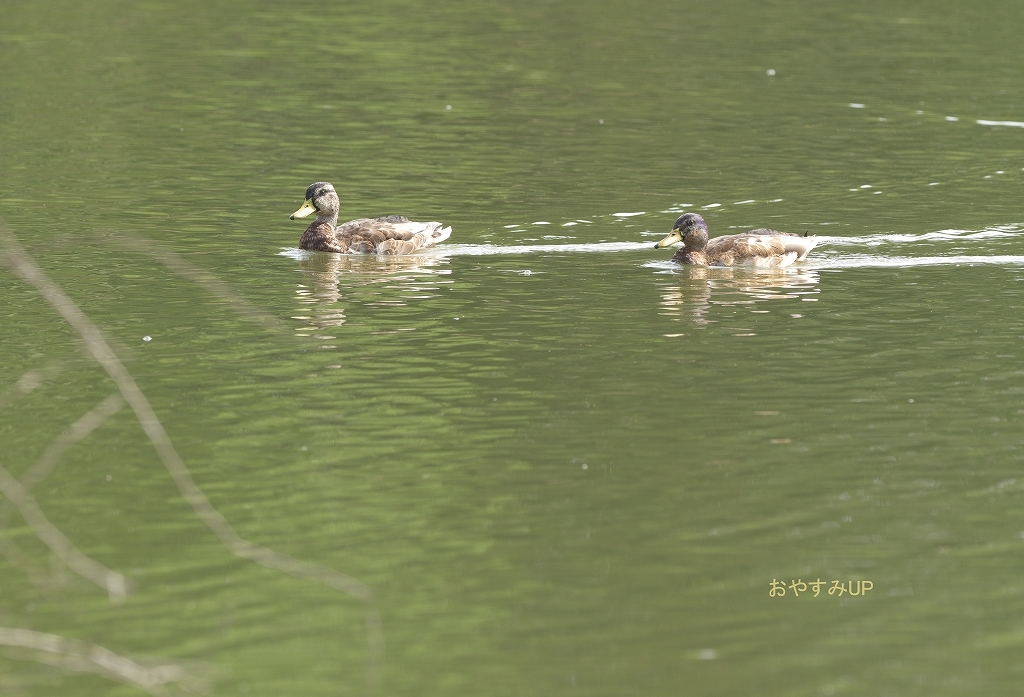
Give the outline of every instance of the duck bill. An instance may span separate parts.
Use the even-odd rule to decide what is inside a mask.
[[[654,245],[656,249],[667,247],[682,241],[681,233],[678,229],[674,229],[669,235]]]
[[[302,218],[316,212],[316,209],[308,198],[301,207],[290,216],[290,219]]]

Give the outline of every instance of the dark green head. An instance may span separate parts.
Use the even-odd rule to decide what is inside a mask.
[[[676,221],[670,234],[656,244],[654,248],[663,248],[682,241],[685,247],[698,249],[706,245],[708,237],[708,228],[702,216],[695,213],[687,213],[680,216]]]

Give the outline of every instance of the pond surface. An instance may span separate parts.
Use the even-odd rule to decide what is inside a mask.
[[[1024,108],[1020,2],[852,2],[839,5],[647,0],[637,3],[384,2],[288,7],[265,3],[6,3],[0,33],[0,212],[5,268],[0,270],[0,517],[0,693],[19,695],[247,694],[256,695],[1017,695],[1024,670]],[[304,224],[287,220],[313,180],[334,182],[346,217],[399,213],[453,225],[450,242],[414,258],[350,258],[296,249]],[[679,267],[654,246],[682,211],[701,212],[714,235],[766,226],[820,237],[807,262],[776,272]]]

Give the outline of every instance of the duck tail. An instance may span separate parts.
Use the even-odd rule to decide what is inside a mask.
[[[801,260],[805,259],[807,255],[816,245],[818,241],[817,236],[806,236],[802,237],[793,237],[783,238],[785,252],[797,252],[797,260]]]
[[[431,234],[431,240],[429,244],[433,245],[447,240],[452,234],[452,228],[449,226],[445,226],[441,223],[434,223],[438,226]]]
[[[408,254],[422,248],[432,246],[448,239],[452,232],[452,228],[437,222],[422,223],[418,222],[408,222],[394,226],[403,233],[402,238],[389,240],[378,248],[378,252],[384,254]]]
[[[446,240],[450,237],[452,230],[450,226],[445,226],[439,222],[429,222],[427,223],[418,223],[422,227],[414,234],[414,239],[418,239],[419,243],[419,248],[435,245]]]

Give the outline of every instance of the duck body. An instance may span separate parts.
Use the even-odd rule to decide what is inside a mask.
[[[404,216],[392,215],[375,218],[361,218],[341,224],[337,223],[340,202],[333,186],[326,182],[317,182],[307,187],[305,203],[292,215],[292,219],[305,217],[315,212],[317,219],[307,227],[298,243],[301,249],[348,254],[382,254],[387,255],[408,254],[448,239],[452,229],[438,222],[414,222]]]
[[[739,234],[717,237],[709,240],[707,225],[700,214],[688,213],[678,218],[670,234],[654,246],[660,248],[682,241],[683,245],[672,257],[672,261],[683,264],[710,266],[748,266],[756,268],[775,268],[787,266],[798,260],[803,260],[817,243],[817,238],[798,235],[762,228]]]

